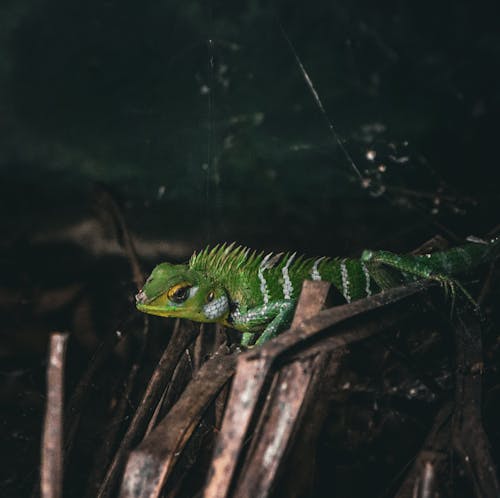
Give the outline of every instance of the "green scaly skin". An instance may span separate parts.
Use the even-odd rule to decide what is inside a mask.
[[[305,258],[294,253],[264,255],[241,246],[223,244],[194,254],[186,264],[173,265],[169,263],[162,263],[155,268],[141,291],[136,297],[137,307],[140,311],[154,315],[184,318],[199,322],[217,322],[242,332],[242,345],[247,346],[257,338],[255,344],[260,345],[286,329],[292,320],[303,281],[307,279],[329,281],[347,302],[366,297],[392,287],[420,279],[434,279],[453,290],[457,286],[472,300],[455,277],[470,272],[479,265],[492,261],[500,255],[500,238],[486,242],[474,238],[474,242],[446,251],[416,256],[412,255],[399,255],[385,251],[364,251],[360,259],[340,258]]]

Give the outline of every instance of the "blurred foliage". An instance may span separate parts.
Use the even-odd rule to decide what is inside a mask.
[[[452,8],[429,2],[414,4],[332,3],[318,1],[308,5],[249,1],[237,7],[232,2],[167,2],[97,1],[27,0],[4,3],[1,8],[0,107],[0,166],[7,180],[16,174],[46,190],[78,191],[95,181],[108,183],[127,197],[174,205],[174,209],[200,211],[233,222],[244,214],[292,213],[291,222],[317,221],[318,227],[331,217],[329,199],[366,196],[349,165],[330,134],[279,27],[283,25],[320,95],[328,114],[357,165],[379,193],[379,184],[434,191],[444,184],[481,193],[493,191],[489,180],[495,148],[494,133],[500,95],[494,76],[500,65],[500,38],[491,11],[463,1]],[[374,161],[366,158],[370,150],[378,153]],[[390,150],[409,149],[399,156]],[[310,216],[302,217],[305,205]]]

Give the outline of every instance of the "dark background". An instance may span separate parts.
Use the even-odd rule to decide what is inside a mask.
[[[51,330],[70,330],[75,338],[74,375],[98,342],[132,306],[131,275],[114,231],[99,201],[102,190],[113,193],[129,225],[146,272],[161,259],[181,260],[206,243],[235,240],[260,249],[295,249],[309,254],[356,255],[365,247],[409,251],[438,232],[455,244],[471,233],[480,237],[500,222],[499,174],[500,36],[495,2],[332,2],[128,1],[4,0],[0,6],[0,360],[2,451],[13,456],[0,483],[1,495],[21,495],[31,485],[23,463],[35,468],[42,408],[46,341]],[[305,82],[294,52],[298,54],[324,105],[327,121]],[[335,132],[361,173],[360,179],[336,139]]]

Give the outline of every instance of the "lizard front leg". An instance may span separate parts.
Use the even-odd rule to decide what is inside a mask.
[[[232,319],[234,328],[243,328],[249,330],[255,329],[264,326],[264,330],[257,340],[255,344],[260,345],[273,338],[285,329],[292,319],[296,304],[295,300],[282,300],[272,303],[266,304],[252,308],[243,313],[239,312],[233,313]],[[249,332],[245,332],[242,338],[241,345],[248,346],[256,333]]]
[[[268,324],[264,331],[256,341],[256,345],[260,345],[273,338],[281,332],[288,326],[292,319],[295,308],[295,302],[289,301],[282,301],[278,303],[279,311],[272,321]]]

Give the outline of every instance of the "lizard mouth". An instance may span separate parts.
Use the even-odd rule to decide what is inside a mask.
[[[150,315],[173,318],[174,317],[183,317],[183,310],[173,306],[163,306],[156,304],[147,304],[137,303],[136,306],[137,310]]]
[[[179,316],[181,310],[176,306],[169,306],[166,292],[154,297],[148,297],[143,290],[135,296],[136,302],[136,308],[140,311],[149,314],[158,316],[169,317]]]

